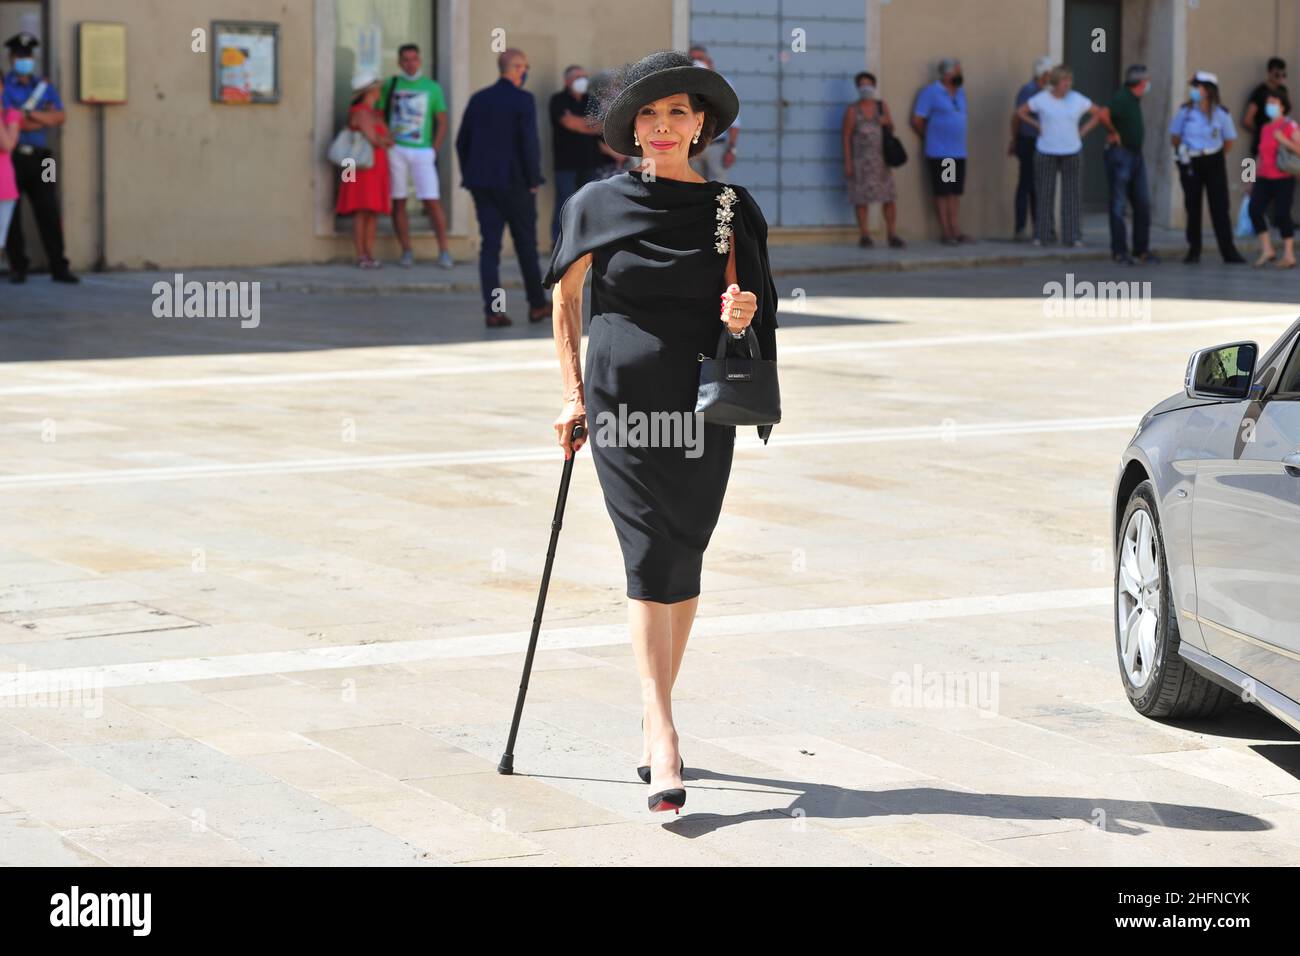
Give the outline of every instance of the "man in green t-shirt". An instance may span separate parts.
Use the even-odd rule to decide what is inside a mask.
[[[1115,93],[1105,110],[1115,131],[1108,140],[1104,158],[1109,187],[1109,215],[1113,261],[1130,265],[1137,261],[1152,263],[1160,261],[1149,249],[1150,217],[1150,193],[1143,155],[1144,125],[1139,100],[1150,87],[1150,77],[1144,64],[1133,64],[1126,70],[1124,87]],[[1133,240],[1131,257],[1127,245],[1124,213],[1126,204],[1131,204],[1133,211]]]
[[[406,268],[414,263],[406,205],[410,186],[414,184],[417,198],[423,202],[440,249],[438,265],[450,269],[454,263],[448,249],[445,219],[441,206],[438,173],[435,165],[437,152],[447,132],[446,102],[441,87],[436,81],[421,74],[420,47],[409,42],[398,49],[398,63],[401,73],[390,78],[383,86],[378,106],[395,142],[388,155],[391,186],[393,224],[403,250],[399,264]]]

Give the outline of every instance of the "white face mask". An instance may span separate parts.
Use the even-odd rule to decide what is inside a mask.
[[[421,75],[418,67],[415,72],[407,72],[403,69],[403,75],[407,78],[411,80],[417,79]]]
[[[585,94],[588,88],[589,82],[589,77],[579,77],[573,81],[572,86],[573,91],[579,95]]]
[[[708,68],[708,63],[702,60],[698,59],[694,59],[694,66]]]

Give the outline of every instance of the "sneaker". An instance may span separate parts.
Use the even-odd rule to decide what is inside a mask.
[[[414,264],[414,260],[412,251],[406,250],[401,255],[398,261],[398,265],[403,268],[411,268]]]
[[[1118,264],[1128,265],[1131,266],[1136,264],[1134,259],[1127,254],[1114,254],[1112,258]]]
[[[1084,248],[1085,244],[1080,238],[1079,240],[1075,240],[1068,245],[1072,248]]]
[[[1162,261],[1159,256],[1151,252],[1147,252],[1137,257],[1140,263],[1154,265],[1158,264]]]
[[[1043,241],[1039,237],[1035,236],[1032,240],[1032,245],[1036,247],[1042,247]]]
[[[448,251],[444,250],[440,254],[437,261],[438,266],[445,269],[450,269],[454,267],[455,262],[451,255]]]
[[[51,277],[52,281],[57,282],[71,284],[76,284],[80,282],[79,277],[69,271],[52,273]]]

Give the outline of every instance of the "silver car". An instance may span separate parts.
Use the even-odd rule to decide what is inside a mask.
[[[1134,709],[1148,717],[1206,717],[1222,712],[1238,698],[1257,704],[1300,732],[1300,351],[1300,319],[1260,357],[1256,343],[1238,342],[1198,351],[1190,358],[1183,392],[1158,404],[1145,415],[1124,453],[1114,492],[1115,630],[1122,681]]]

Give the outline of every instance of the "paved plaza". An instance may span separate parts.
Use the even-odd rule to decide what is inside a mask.
[[[357,270],[224,274],[261,281],[259,320],[156,316],[155,274],[89,275],[73,290],[36,276],[0,299],[0,864],[755,865],[1241,865],[1300,864],[1300,752],[1294,732],[1247,704],[1212,722],[1166,724],[1137,716],[1126,700],[1116,664],[1111,609],[1110,498],[1120,453],[1146,409],[1179,389],[1193,348],[1242,338],[1269,344],[1298,313],[1296,273],[1178,262],[1124,271],[1090,258],[898,271],[815,271],[816,249],[775,247],[783,418],[766,446],[741,428],[725,505],[705,560],[699,614],[674,696],[689,799],[681,815],[649,814],[635,766],[641,749],[639,687],[627,634],[623,563],[587,450],[578,453],[512,776],[498,775],[541,575],[562,463],[551,424],[560,407],[560,381],[549,322],[528,326],[521,289],[507,289],[514,327],[484,329],[469,262],[452,281],[430,266],[393,276],[388,296],[322,287],[357,277]],[[1150,297],[1100,315],[1045,308],[1047,286],[1112,280],[1150,282]]]

